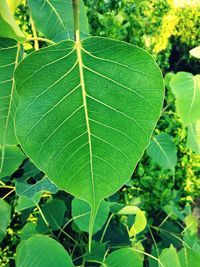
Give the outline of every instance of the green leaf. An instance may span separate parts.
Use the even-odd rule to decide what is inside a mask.
[[[196,47],[190,50],[190,53],[192,56],[197,58],[200,59],[200,46]]]
[[[15,211],[18,212],[24,210],[28,208],[31,208],[36,206],[36,204],[38,204],[42,196],[42,192],[40,192],[36,193],[32,198],[27,197],[22,195],[21,197],[20,195],[17,201],[17,205],[15,207]]]
[[[170,248],[164,249],[161,254],[160,258],[160,262],[162,263],[162,267],[182,267],[182,265],[180,265],[179,259],[175,248],[171,244]],[[160,267],[161,265],[161,264],[159,265]]]
[[[88,203],[77,198],[74,198],[72,202],[72,216],[75,222],[81,231],[87,232],[89,233],[90,210],[90,207]],[[103,200],[100,205],[98,210],[94,225],[93,234],[97,233],[100,229],[101,230],[107,219],[109,214],[109,203]]]
[[[200,155],[200,120],[199,120],[194,123],[188,126],[188,134],[187,143],[187,147],[192,150],[197,154]]]
[[[105,263],[102,264],[102,267],[120,267],[124,266],[129,267],[142,267],[143,265],[143,256],[134,251],[133,249],[129,248],[123,248],[125,249],[120,249],[112,253],[106,258]]]
[[[198,232],[198,219],[192,214],[190,214],[186,216],[184,220],[186,225],[187,230],[188,230],[192,233],[190,234],[194,234]]]
[[[173,141],[173,139],[169,134],[165,133],[162,133],[158,135],[154,137],[153,137],[148,148],[147,149],[147,154],[157,163],[163,168],[166,169],[170,169],[173,173],[177,162],[177,150],[176,146]]]
[[[21,230],[20,233],[20,238],[21,242],[22,240],[26,240],[36,234],[36,224],[35,224],[32,222],[27,222]]]
[[[80,42],[66,41],[48,47],[35,52],[24,59],[19,65],[15,73],[16,86],[20,99],[18,110],[16,116],[16,133],[23,149],[36,165],[40,169],[61,189],[89,203],[91,210],[90,233],[91,235],[96,214],[101,200],[117,191],[130,178],[137,163],[147,146],[160,114],[163,98],[163,81],[160,69],[149,54],[141,49],[126,43],[104,38],[92,37]]]
[[[0,178],[2,178],[8,176],[9,176],[18,169],[18,168],[23,162],[26,157],[24,153],[21,151],[19,147],[15,146],[6,146],[4,150],[4,159],[3,157],[4,162],[3,167],[0,173]],[[2,160],[2,149],[0,146],[0,160]]]
[[[16,102],[17,102],[14,83],[13,74],[17,64],[19,56],[20,48],[15,40],[0,37],[0,83],[1,87],[0,94],[0,123],[1,127],[0,132],[1,160],[0,165],[0,174],[4,165],[5,147],[7,145],[13,145],[17,144],[17,143],[14,131],[14,117]]]
[[[67,39],[74,39],[74,21],[73,14],[72,1],[66,0],[61,1],[47,0],[37,0],[39,1],[32,0],[28,0],[28,4],[30,8],[32,16],[37,28],[40,32],[44,34],[44,36],[56,42]],[[80,0],[80,14],[81,36],[84,38],[89,35],[89,27],[84,4],[82,0]]]
[[[37,267],[72,267],[74,266],[67,252],[58,242],[53,239],[46,236],[36,235],[20,243],[17,248],[16,259],[16,267],[28,267],[32,266]]]
[[[25,39],[25,37],[23,33],[22,33],[15,20],[11,13],[8,5],[6,0],[1,0],[0,11],[0,26],[1,24],[0,33],[0,37],[5,37],[12,38],[18,41],[21,41]]]
[[[178,252],[178,256],[180,261],[180,266],[183,267],[199,267],[200,258],[200,254],[196,252],[191,249],[187,248],[183,248]]]
[[[41,209],[45,218],[47,222],[49,227],[48,228],[45,222],[41,215],[39,216],[37,226],[37,232],[40,233],[45,233],[49,232],[50,229],[54,231],[60,229],[61,225],[62,227],[64,223],[65,214],[66,210],[66,206],[63,200],[54,199],[43,205],[43,206]]]
[[[7,0],[8,5],[10,10],[12,14],[15,13],[16,10],[19,5],[22,1],[23,0]]]
[[[193,76],[191,73],[185,72],[178,72],[171,80],[170,85],[174,94],[176,98],[176,106],[177,112],[185,126],[189,125],[195,122],[200,119],[200,107],[199,109],[200,103],[200,75]]]
[[[4,200],[0,198],[0,242],[2,241],[5,235],[8,225],[10,221],[11,208]]]
[[[15,181],[16,189],[16,193],[20,196],[24,196],[29,198],[33,198],[39,192],[49,192],[53,194],[54,194],[59,191],[58,190],[57,186],[50,180],[46,177],[43,178],[33,184],[27,183],[28,177],[26,180],[24,176],[22,179],[18,179]]]

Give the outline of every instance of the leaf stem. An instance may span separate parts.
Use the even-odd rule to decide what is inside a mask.
[[[34,47],[36,51],[39,50],[39,43],[37,37],[37,33],[35,25],[31,16],[30,17],[30,21],[33,34],[34,39],[35,37],[34,42]]]
[[[80,39],[80,0],[72,0],[73,9],[74,17],[74,35],[75,41],[79,41]]]

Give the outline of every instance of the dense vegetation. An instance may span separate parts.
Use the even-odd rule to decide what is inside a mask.
[[[30,103],[24,101],[27,92],[28,99],[33,98],[42,85],[51,87],[50,82],[57,73],[62,71],[61,63],[45,72],[39,72],[52,58],[58,61],[57,50],[67,49],[61,40],[73,38],[73,14],[71,1],[62,1],[54,7],[52,1],[48,1],[51,5],[44,5],[42,1],[18,1],[4,0],[0,5],[0,108],[1,131],[0,136],[1,143],[0,204],[0,267],[15,266],[20,267],[39,266],[51,266],[56,267],[69,266],[140,267],[144,266],[155,267],[198,267],[200,260],[200,179],[200,54],[198,45],[200,44],[200,6],[190,2],[182,5],[177,1],[168,0],[132,1],[103,0],[99,1],[84,0],[85,8],[81,0],[81,35],[83,39],[88,35],[105,37],[135,45],[148,51],[158,63],[163,73],[165,84],[165,96],[162,110],[161,78],[157,66],[147,53],[134,47],[130,47],[123,42],[124,50],[137,54],[141,53],[140,59],[150,61],[154,68],[139,66],[146,75],[152,74],[158,80],[156,85],[150,77],[147,83],[142,76],[141,88],[157,87],[157,95],[148,95],[160,116],[148,146],[137,165],[134,158],[135,169],[130,180],[126,182],[126,171],[125,160],[118,156],[116,166],[123,166],[124,170],[123,186],[111,196],[110,184],[114,187],[113,177],[109,178],[105,172],[106,182],[101,185],[105,188],[101,193],[105,198],[100,205],[92,229],[89,194],[78,179],[75,189],[61,184],[61,177],[55,177],[57,173],[64,175],[71,167],[69,163],[62,174],[63,163],[59,170],[49,158],[48,146],[40,159],[35,159],[35,153],[42,150],[40,144],[35,151],[23,137],[30,132],[29,139],[33,143],[38,141],[38,137],[43,130],[42,126],[33,131],[32,116],[35,110],[28,110]],[[95,56],[104,56],[113,61],[117,53],[127,60],[127,54],[118,48],[119,43],[107,39],[106,45],[102,42],[94,51],[84,52]],[[59,28],[55,29],[56,22],[52,12],[52,6],[60,15],[64,14],[63,23],[67,22],[68,38]],[[148,105],[140,108],[149,113],[144,119],[156,121]],[[41,111],[47,102],[53,100],[43,98],[36,113]],[[46,177],[45,163],[55,166]],[[109,68],[105,65],[101,65],[111,76],[115,61]],[[110,54],[102,55],[101,49],[110,49],[115,46]],[[147,121],[142,126],[150,136],[150,127]],[[27,76],[38,72],[37,76],[26,82]],[[130,102],[126,99],[124,111],[128,110]],[[135,82],[128,77],[126,87]],[[138,129],[141,140],[135,140],[142,146],[144,142]],[[92,61],[85,56],[85,60],[89,67]],[[137,153],[129,148],[126,155]],[[69,12],[66,20],[64,2]],[[54,121],[47,125],[47,130],[52,128]],[[92,241],[88,248],[88,241],[93,233]],[[48,52],[46,57],[42,57],[43,50]],[[4,85],[9,80],[13,80],[11,85]],[[68,107],[63,107],[64,112],[68,112]],[[115,155],[114,150],[110,149],[109,153]],[[61,139],[59,149],[64,146]],[[95,77],[95,83],[98,84],[99,78]],[[100,169],[108,170],[102,164]],[[91,42],[84,46],[89,49]],[[11,68],[14,57],[15,67]],[[118,139],[119,147],[123,141]],[[101,81],[103,89],[107,87]],[[133,79],[140,79],[136,74]],[[128,65],[127,61],[121,62]],[[10,128],[6,133],[5,128]]]

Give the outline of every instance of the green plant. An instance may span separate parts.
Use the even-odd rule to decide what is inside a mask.
[[[70,266],[143,266],[187,266],[188,261],[195,267],[199,259],[199,241],[197,237],[197,220],[192,211],[188,202],[180,207],[184,189],[176,190],[174,183],[177,177],[177,154],[180,150],[176,145],[180,142],[174,138],[174,133],[180,128],[180,124],[175,128],[166,111],[173,98],[168,87],[165,100],[167,104],[162,112],[162,117],[154,136],[150,139],[160,114],[163,96],[163,81],[159,68],[150,55],[142,49],[126,43],[106,38],[89,36],[87,18],[82,0],[79,19],[79,0],[58,2],[50,1],[22,1],[15,14],[22,31],[18,27],[7,6],[9,4],[13,14],[15,7],[15,1],[4,1],[0,14],[4,27],[0,35],[0,81],[3,86],[0,101],[3,107],[2,130],[0,135],[1,145],[1,187],[3,198],[0,203],[0,214],[6,214],[0,222],[1,237],[0,262],[2,266],[12,265],[14,259],[17,267],[26,266]],[[121,1],[114,1],[108,5],[118,6],[119,12],[116,21],[119,27],[123,16]],[[150,146],[134,173],[135,179],[129,179],[150,140]],[[164,117],[166,125],[169,121],[168,134],[162,133]],[[121,39],[121,30],[109,35]],[[143,4],[136,3],[135,12],[139,12]],[[151,187],[153,192],[144,189]],[[183,232],[182,224],[187,225]],[[73,16],[72,9],[74,9],[75,25]],[[32,50],[36,51],[27,56]]]

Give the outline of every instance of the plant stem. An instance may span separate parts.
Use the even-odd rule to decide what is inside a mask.
[[[40,37],[31,37],[33,38],[29,38],[24,41],[25,42],[35,41],[35,40],[44,42],[52,44],[54,44],[56,43],[48,39]]]
[[[35,37],[34,42],[34,46],[35,50],[39,50],[39,43],[37,37],[37,33],[34,22],[33,23],[32,17],[30,17],[30,21],[33,34],[34,39]]]
[[[79,43],[80,39],[80,0],[72,0],[73,9],[74,17],[74,35],[75,41],[78,41]]]

